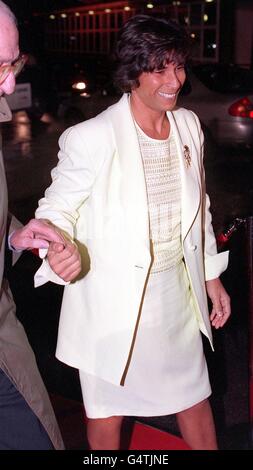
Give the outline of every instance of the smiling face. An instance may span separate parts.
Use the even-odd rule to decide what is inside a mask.
[[[139,104],[144,109],[147,111],[152,111],[160,113],[173,110],[176,105],[178,95],[185,81],[186,76],[184,64],[177,64],[173,62],[169,62],[161,69],[150,72],[142,72],[138,79],[140,85],[132,90],[132,100]]]
[[[0,12],[0,66],[2,65],[11,64],[15,60],[16,60],[19,54],[19,38],[17,29],[13,21],[4,13]],[[4,94],[4,93],[9,94],[13,93],[15,86],[15,78],[13,72],[11,72],[6,78],[3,83],[0,84],[0,96]]]

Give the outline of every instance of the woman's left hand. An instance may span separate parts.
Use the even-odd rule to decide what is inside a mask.
[[[219,278],[217,278],[212,280],[206,281],[206,287],[207,293],[213,304],[212,311],[210,316],[210,320],[213,327],[217,329],[223,327],[227,321],[231,314],[230,298],[222,284]]]

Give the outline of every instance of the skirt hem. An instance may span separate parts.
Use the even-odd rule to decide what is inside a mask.
[[[176,414],[180,412],[190,408],[195,405],[208,398],[211,396],[212,392],[210,389],[209,391],[196,401],[186,404],[173,410],[173,411],[166,409],[161,410],[149,413],[144,411],[141,414],[140,410],[125,411],[119,412],[119,411],[111,413],[104,411],[99,412],[99,410],[96,410],[96,413],[90,413],[86,415],[88,419],[99,419],[108,418],[113,416],[136,417],[156,417]]]

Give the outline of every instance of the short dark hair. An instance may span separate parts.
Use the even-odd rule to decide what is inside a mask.
[[[189,36],[185,30],[177,23],[164,18],[153,17],[146,15],[135,15],[126,22],[120,31],[115,49],[116,69],[115,68],[114,79],[115,84],[122,92],[129,92],[140,85],[138,78],[142,72],[151,72],[157,69],[163,68],[167,63],[172,62],[185,64],[189,55],[191,43]]]

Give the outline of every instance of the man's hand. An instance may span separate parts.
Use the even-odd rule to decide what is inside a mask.
[[[77,277],[81,270],[81,258],[78,249],[75,244],[65,240],[65,246],[62,245],[62,243],[56,243],[54,242],[50,243],[47,255],[47,259],[50,266],[53,271],[66,282],[69,282],[73,280]]]
[[[231,315],[230,298],[222,284],[219,278],[217,278],[212,280],[206,281],[206,287],[207,293],[212,302],[213,306],[212,311],[210,316],[210,320],[213,327],[217,329],[224,326],[224,325],[230,316]]]
[[[58,232],[56,228],[48,222],[42,219],[31,219],[28,224],[21,228],[17,230],[15,230],[11,236],[10,241],[11,246],[16,250],[34,249],[47,248],[49,247],[49,242],[57,242],[62,244],[63,248],[65,243],[65,238]]]

